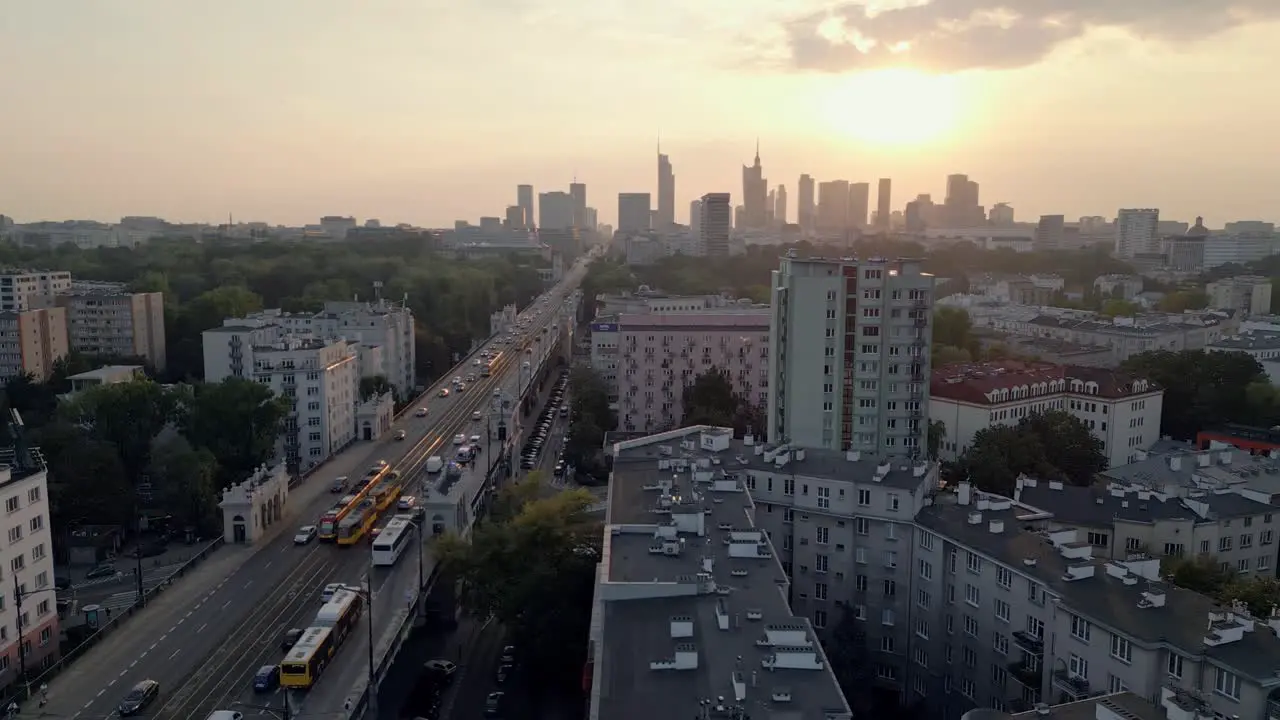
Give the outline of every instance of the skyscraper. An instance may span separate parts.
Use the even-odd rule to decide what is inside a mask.
[[[701,200],[693,200],[690,204],[689,224],[691,233],[694,237],[700,237],[702,209],[702,204]]]
[[[848,182],[842,179],[818,183],[818,201],[816,217],[816,228],[820,231],[831,233],[841,233],[845,231],[848,225],[850,187]]]
[[[989,214],[989,221],[991,225],[1005,227],[1013,225],[1015,220],[1014,208],[1007,203],[997,203],[991,207]]]
[[[809,174],[801,174],[798,184],[798,200],[797,204],[798,222],[803,233],[809,233],[813,231],[815,222],[814,221],[815,199],[814,195],[815,187],[814,179]]]
[[[744,211],[743,225],[748,228],[762,228],[767,226],[767,217],[768,213],[767,202],[767,181],[763,176],[763,170],[759,154],[758,142],[753,166],[743,166],[743,177]]]
[[[729,255],[729,233],[732,210],[729,193],[708,193],[702,197],[700,232],[699,236],[706,255],[712,257]]]
[[[1159,209],[1120,209],[1115,225],[1115,253],[1117,257],[1130,258],[1140,254],[1159,253]]]
[[[562,191],[539,193],[538,200],[539,208],[538,212],[540,229],[559,230],[575,227],[575,209],[574,200],[571,195]]]
[[[975,227],[985,224],[985,214],[979,202],[979,185],[963,174],[954,174],[947,177],[947,191],[943,210],[944,222],[951,227]]]
[[[636,234],[646,232],[650,229],[651,205],[651,197],[649,193],[618,193],[618,224],[617,231],[628,234]]]
[[[1033,248],[1038,251],[1063,249],[1064,242],[1065,220],[1063,215],[1042,215],[1039,219],[1033,240]]]
[[[587,223],[586,212],[587,203],[586,198],[587,189],[585,184],[574,182],[569,185],[569,194],[572,200],[572,227],[585,228]]]
[[[880,178],[878,185],[877,208],[877,229],[887,232],[890,228],[892,212],[891,207],[891,179],[887,178]]]
[[[532,185],[518,185],[517,190],[517,205],[524,209],[524,220],[525,224],[524,229],[528,229],[536,226],[536,219],[534,213],[534,189]]]
[[[675,192],[675,177],[668,155],[662,154],[659,149],[658,158],[658,183],[657,212],[658,222],[654,229],[667,230],[675,224],[674,196]]]
[[[868,216],[870,208],[870,196],[869,183],[852,183],[849,187],[849,198],[847,227],[860,230],[865,229],[868,224]]]
[[[506,207],[504,226],[510,230],[521,230],[527,227],[524,208],[518,205]]]
[[[787,221],[788,201],[788,197],[785,185],[780,184],[777,188],[775,193],[774,216],[775,221],[780,224],[785,224]]]

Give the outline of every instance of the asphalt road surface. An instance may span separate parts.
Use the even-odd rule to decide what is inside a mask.
[[[270,700],[252,695],[249,682],[259,666],[281,660],[280,640],[289,627],[306,627],[319,607],[319,591],[331,581],[359,585],[369,568],[368,546],[345,548],[323,543],[297,547],[287,532],[245,562],[168,628],[125,627],[118,633],[158,632],[158,638],[125,667],[102,669],[100,684],[57,687],[59,704],[81,707],[70,718],[111,718],[119,701],[135,683],[148,678],[161,684],[161,697],[147,712],[149,718],[202,718],[214,710],[229,709],[236,703]],[[383,458],[411,479],[454,434],[472,430],[471,412],[487,408],[493,390],[518,372],[524,355],[506,348],[492,377],[478,379],[467,392],[423,399],[431,412],[425,419],[408,414],[394,426],[407,431],[410,440],[381,442],[367,449],[363,468]],[[327,705],[350,690],[341,686],[348,676],[358,680],[360,664],[367,664],[367,630],[350,635],[315,690],[303,702],[306,716],[341,710],[341,699],[334,708]],[[374,607],[375,639],[380,636],[396,605],[406,603],[403,590],[410,590],[418,579],[413,546],[409,547],[394,570],[413,564],[413,572],[374,572]],[[302,519],[316,518],[333,503],[332,497],[318,497]],[[312,480],[328,483],[330,478],[322,477]],[[550,318],[535,321],[535,328]]]

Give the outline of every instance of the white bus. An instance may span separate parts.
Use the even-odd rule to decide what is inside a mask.
[[[410,522],[397,516],[389,521],[374,540],[372,554],[372,563],[376,566],[391,566],[395,564],[405,548],[413,540],[416,531]]]

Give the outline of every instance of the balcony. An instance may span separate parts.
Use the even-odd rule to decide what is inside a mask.
[[[1065,669],[1059,669],[1054,672],[1053,679],[1053,686],[1067,694],[1073,700],[1077,700],[1085,697],[1089,695],[1089,684],[1087,680],[1076,675]]]
[[[1014,643],[1019,648],[1030,654],[1038,656],[1043,656],[1044,644],[1043,640],[1025,631],[1017,631],[1012,634]]]
[[[1011,677],[1019,684],[1038,692],[1040,690],[1042,681],[1042,667],[1034,668],[1025,662],[1020,661],[1011,663],[1007,666]]]

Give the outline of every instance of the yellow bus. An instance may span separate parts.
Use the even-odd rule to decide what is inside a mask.
[[[402,489],[401,476],[399,472],[393,471],[387,475],[372,489],[371,494],[375,504],[376,512],[380,514],[395,504],[401,495]]]
[[[374,498],[370,497],[363,500],[358,507],[339,522],[337,532],[337,542],[339,546],[348,547],[356,544],[370,532],[376,522],[378,515]]]
[[[304,689],[311,687],[329,664],[344,641],[355,627],[359,620],[363,606],[363,596],[353,589],[343,589],[337,591],[318,613],[312,626],[307,628],[294,646],[289,651],[280,665],[280,682],[283,687]]]
[[[360,507],[361,503],[371,494],[372,489],[391,473],[389,464],[384,461],[377,461],[368,471],[365,476],[358,482],[353,494],[343,498],[341,502],[322,515],[318,523],[318,539],[323,542],[332,542],[337,539],[340,525],[350,514]]]

